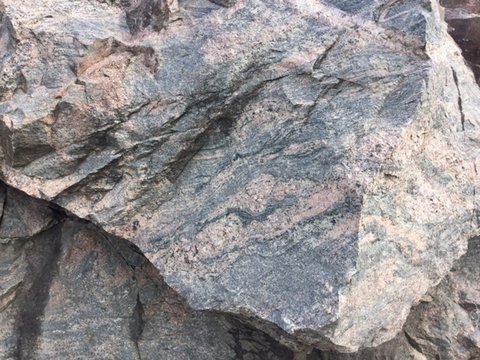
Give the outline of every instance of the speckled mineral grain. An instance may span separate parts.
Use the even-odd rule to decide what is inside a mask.
[[[480,89],[460,50],[449,35],[438,0],[220,0],[138,1],[64,0],[3,0],[0,6],[0,176],[4,183],[0,230],[0,356],[9,359],[128,359],[467,359],[479,359],[480,337],[478,310],[480,287],[473,258],[478,255],[478,169],[480,165]],[[432,319],[444,317],[444,326],[435,326]]]

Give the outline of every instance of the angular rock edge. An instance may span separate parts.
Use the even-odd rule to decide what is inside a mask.
[[[65,359],[74,357],[78,359],[98,358],[107,359],[156,359],[160,353],[163,359],[241,359],[245,356],[256,359],[293,359],[293,352],[264,333],[249,326],[232,315],[193,311],[185,303],[163,280],[137,247],[128,241],[111,236],[92,224],[78,218],[54,204],[35,199],[0,182],[0,220],[0,358],[5,359]]]
[[[351,354],[343,354],[337,351],[295,346],[291,349],[251,326],[254,321],[231,314],[192,311],[176,293],[167,286],[154,268],[135,245],[125,240],[113,237],[96,226],[78,218],[53,204],[34,199],[0,182],[0,219],[0,275],[0,356],[5,359],[44,358],[94,358],[110,359],[116,356],[127,358],[154,359],[161,353],[163,359],[244,359],[246,355],[251,359],[361,360],[374,359],[435,359],[439,356],[446,359],[474,359],[480,355],[480,348],[477,337],[479,309],[480,237],[470,239],[468,252],[454,264],[454,268],[438,286],[429,290],[420,304],[412,309],[401,333],[387,343]],[[277,328],[276,336],[291,345],[292,339]],[[110,320],[116,317],[122,322],[113,325]],[[456,340],[448,344],[446,339],[456,335]],[[30,225],[26,229],[18,225],[23,223]]]

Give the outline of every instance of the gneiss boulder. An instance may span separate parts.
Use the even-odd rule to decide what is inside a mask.
[[[428,289],[439,283],[467,248],[467,240],[477,234],[477,171],[480,92],[455,43],[448,35],[437,1],[271,1],[245,0],[219,5],[199,1],[184,1],[134,28],[128,22],[130,8],[104,2],[52,0],[46,5],[7,0],[2,10],[1,142],[1,178],[10,185],[58,205],[114,234],[134,242],[192,308],[232,313],[273,334],[290,333],[281,341],[349,351],[375,346],[395,337],[400,332],[412,305],[417,304]]]

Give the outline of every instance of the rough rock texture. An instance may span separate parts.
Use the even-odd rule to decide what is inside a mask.
[[[441,0],[440,4],[446,8],[445,19],[449,25],[449,32],[462,49],[462,53],[474,72],[478,83],[480,83],[480,3],[475,0]]]
[[[18,191],[0,184],[0,190],[4,199],[0,234],[0,359],[158,359],[160,353],[162,359],[292,359],[292,352],[263,333],[240,324],[234,317],[192,311],[177,294],[166,285],[156,270],[133,244],[107,234],[90,224],[71,217],[44,202],[32,199]]]
[[[108,327],[99,343],[112,358],[124,351],[144,360],[143,351],[160,351],[173,358],[286,358],[337,359],[420,359],[438,356],[477,356],[479,324],[473,320],[454,325],[448,320],[469,317],[455,309],[463,295],[445,301],[449,278],[475,279],[473,269],[449,272],[478,234],[478,197],[480,91],[456,44],[449,36],[437,1],[304,0],[172,1],[129,1],[59,0],[37,1],[4,0],[0,8],[0,176],[6,183],[48,203],[40,203],[23,195],[8,201],[20,213],[34,203],[38,210],[27,216],[3,216],[6,273],[1,316],[6,316],[3,351],[12,358],[69,357],[54,351],[75,351],[56,331],[68,331],[73,343],[93,328]],[[437,326],[431,321],[442,306],[453,315]],[[83,307],[79,296],[82,287],[88,287],[92,304]],[[164,317],[186,316],[185,322],[164,325]],[[93,320],[71,328],[64,323],[85,317]],[[181,345],[161,342],[181,332]],[[186,303],[164,284],[157,270]],[[164,289],[145,296],[142,288]],[[90,358],[86,343],[78,355]],[[435,297],[425,306],[425,295],[433,291]],[[258,338],[259,343],[248,357],[246,352]],[[32,303],[39,303],[43,313],[33,311]],[[71,317],[58,318],[59,314],[71,310]],[[179,306],[169,309],[170,297]]]
[[[411,359],[474,360],[480,359],[480,249],[480,237],[470,239],[467,253],[455,262],[449,274],[443,279],[441,283],[427,292],[420,303],[412,309],[401,333],[395,338],[375,348],[363,350],[354,354],[341,354],[334,352],[323,352],[316,350],[306,359],[317,360],[352,360],[375,359],[396,359],[400,360]]]
[[[34,199],[0,183],[1,216],[0,239],[0,359],[157,359],[160,353],[162,359],[303,359],[311,360],[432,359],[480,359],[479,335],[480,249],[479,238],[470,239],[468,252],[455,263],[451,271],[438,286],[428,291],[419,305],[412,309],[402,332],[393,339],[376,347],[349,354],[319,350],[295,352],[283,346],[266,334],[247,325],[234,315],[192,311],[175,292],[166,285],[156,270],[133,243],[112,236],[48,203]]]
[[[480,238],[476,237],[470,240],[467,253],[455,263],[450,273],[437,287],[428,292],[423,302],[410,313],[405,326],[405,332],[411,345],[424,354],[429,358],[439,358],[448,360],[461,359],[480,359],[480,247]]]

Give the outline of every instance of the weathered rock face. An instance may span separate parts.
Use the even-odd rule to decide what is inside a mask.
[[[43,203],[24,227],[20,224],[6,225],[6,245],[18,238],[36,244],[29,253],[17,246],[4,261],[19,261],[5,291],[5,313],[17,335],[4,340],[11,357],[68,357],[52,351],[53,335],[66,319],[54,319],[69,304],[80,302],[75,276],[94,294],[117,282],[127,300],[118,304],[115,296],[99,298],[98,304],[116,302],[105,317],[123,319],[111,336],[112,353],[141,349],[140,342],[150,339],[152,352],[162,349],[173,358],[203,358],[178,344],[168,349],[157,339],[187,330],[185,343],[210,342],[196,333],[219,327],[218,342],[197,352],[211,358],[241,358],[235,340],[262,338],[252,356],[278,358],[293,356],[281,343],[305,354],[315,347],[310,357],[381,358],[420,358],[438,352],[434,341],[424,339],[430,328],[419,320],[431,310],[417,307],[418,315],[404,325],[413,307],[448,274],[454,263],[467,251],[467,240],[477,235],[480,91],[450,36],[436,1],[257,1],[121,1],[53,0],[31,4],[18,0],[5,0],[0,9],[0,143],[1,177],[6,183],[71,214],[63,221]],[[151,312],[152,337],[146,333],[142,312],[148,307],[139,290],[152,283],[167,289],[155,271],[198,312],[191,310],[177,298],[177,314],[190,313],[181,327],[162,328],[163,304]],[[136,245],[157,270],[142,258],[142,265],[122,264],[122,257],[141,256],[114,236],[124,237]],[[45,312],[32,328],[24,324],[40,314],[29,314],[29,293],[36,294]],[[90,248],[103,262],[87,271],[92,261],[83,249]],[[453,355],[479,346],[471,334],[464,350],[448,349]],[[97,318],[100,307],[93,303],[85,309],[85,317]],[[108,233],[75,220],[75,216],[91,221]],[[122,331],[134,340],[130,346],[118,338]],[[155,293],[157,297],[175,297],[170,289]],[[73,260],[60,258],[68,247]],[[103,273],[104,284],[91,280]],[[70,339],[88,331],[81,327]],[[368,348],[353,355],[338,354]],[[106,256],[113,251],[131,255]],[[93,327],[108,325],[93,321]]]
[[[449,31],[452,36],[462,49],[463,55],[466,60],[470,65],[475,74],[478,83],[480,83],[480,2],[473,0],[441,0],[440,2],[446,9],[445,19],[450,26]]]
[[[242,325],[233,317],[192,311],[177,294],[167,286],[156,270],[133,244],[105,233],[90,224],[72,218],[43,202],[30,198],[18,191],[0,184],[3,201],[0,234],[0,359],[157,359],[160,353],[162,359],[292,359],[292,352],[261,332]]]
[[[395,338],[377,347],[350,354],[318,350],[295,353],[262,332],[248,326],[232,315],[192,311],[178,295],[167,286],[154,268],[135,245],[107,234],[93,225],[67,214],[57,207],[32,198],[0,183],[1,210],[0,243],[0,358],[5,359],[90,359],[94,358],[109,359],[157,359],[160,353],[163,359],[299,359],[317,360],[424,359],[477,359],[479,355],[478,303],[480,287],[479,280],[479,238],[470,239],[468,252],[455,263],[453,269],[437,287],[430,290],[411,312],[402,332]]]
[[[480,264],[479,260],[480,252],[480,238],[476,237],[470,240],[467,253],[456,262],[449,275],[435,288],[429,291],[424,301],[411,312],[405,326],[405,331],[411,344],[419,351],[429,358],[454,359],[480,359],[480,353]]]

